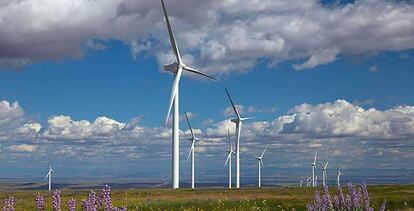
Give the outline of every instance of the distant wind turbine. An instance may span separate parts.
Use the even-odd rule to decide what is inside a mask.
[[[323,186],[327,185],[327,171],[328,163],[330,162],[327,162],[323,165],[320,161],[319,163],[323,171],[322,172],[323,176],[322,181]]]
[[[197,141],[201,141],[195,135],[190,123],[187,113],[185,113],[185,115],[191,134],[191,138],[189,138],[189,141],[191,142],[191,146],[188,157],[189,160],[191,156],[191,188],[194,189],[195,187],[195,160],[194,156],[195,152],[195,142]]]
[[[338,163],[337,164],[337,180],[336,178],[337,182],[337,186],[340,187],[341,186],[340,183],[340,177],[342,174],[340,170],[340,167]]]
[[[49,179],[48,180],[48,190],[51,191],[52,185],[51,187],[52,183],[52,174],[54,171],[51,166],[51,162],[49,162],[49,170],[46,176],[45,175],[45,180]]]
[[[308,188],[311,184],[311,182],[312,180],[310,176],[307,180],[307,186]]]
[[[236,115],[236,117],[235,119],[231,119],[232,122],[236,124],[236,188],[240,188],[240,138],[242,123],[247,120],[252,119],[255,117],[242,118],[232,99],[228,90],[226,88],[226,92],[229,99]]]
[[[179,188],[179,84],[183,70],[200,75],[204,76],[211,79],[216,80],[216,79],[201,72],[193,68],[186,66],[183,62],[176,41],[168,15],[166,10],[165,5],[163,0],[160,1],[162,5],[166,23],[172,48],[176,58],[176,62],[168,65],[164,65],[164,70],[174,73],[174,79],[171,91],[170,97],[169,106],[165,123],[167,125],[170,115],[173,105],[174,105],[173,119],[172,138],[173,142],[172,163],[172,188],[175,189]]]
[[[228,129],[228,138],[229,150],[227,151],[228,155],[225,163],[224,166],[226,166],[228,162],[228,183],[229,181],[228,187],[231,188],[232,188],[232,154],[235,154],[232,147],[230,135],[230,131]]]
[[[261,167],[264,166],[263,159],[264,153],[266,152],[267,146],[267,144],[264,150],[260,156],[255,158],[257,159],[255,160],[258,160],[258,186],[260,189],[261,185]]]
[[[317,151],[316,151],[314,156],[314,160],[312,164],[311,162],[312,170],[312,187],[316,187],[317,180],[316,167],[317,155]]]

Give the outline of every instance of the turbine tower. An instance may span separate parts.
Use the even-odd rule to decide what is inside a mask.
[[[329,162],[327,162],[323,165],[320,161],[319,163],[322,169],[323,179],[322,177],[322,182],[323,186],[327,185],[327,167]]]
[[[267,148],[267,144],[264,150],[260,156],[255,158],[257,159],[255,160],[258,160],[258,186],[260,189],[261,185],[261,167],[264,166],[263,160],[263,156]]]
[[[310,176],[307,180],[307,186],[308,188],[311,184],[311,182],[312,180]]]
[[[49,170],[46,176],[45,175],[45,180],[49,179],[48,180],[48,190],[51,191],[52,179],[52,172],[54,172],[54,171],[51,166],[51,164],[49,161]]]
[[[227,151],[228,155],[225,163],[224,166],[226,166],[228,162],[228,181],[229,183],[228,186],[230,190],[232,187],[232,154],[236,154],[235,153],[233,150],[230,137],[230,132],[228,129],[228,138],[229,150]]]
[[[316,187],[316,181],[314,180],[317,180],[317,174],[315,179],[316,169],[316,165],[317,155],[317,151],[316,151],[314,156],[314,160],[312,164],[311,162],[312,170],[312,187]]]
[[[165,6],[164,1],[160,0],[162,5],[166,23],[172,48],[176,58],[176,62],[168,65],[164,65],[164,70],[170,72],[174,73],[174,78],[170,96],[169,106],[166,119],[165,124],[167,124],[169,119],[172,108],[174,106],[173,118],[172,137],[172,175],[172,188],[175,189],[179,188],[179,84],[181,77],[183,71],[187,71],[193,73],[204,76],[211,79],[216,80],[216,79],[201,72],[193,68],[187,66],[183,63],[176,41],[167,12]]]
[[[190,123],[187,113],[185,113],[185,115],[191,134],[191,138],[189,138],[190,143],[191,141],[191,146],[187,160],[191,158],[191,188],[194,189],[195,189],[195,163],[194,152],[195,154],[194,146],[196,141],[201,141],[195,135]]]
[[[240,188],[240,140],[241,128],[244,121],[251,119],[255,118],[254,117],[242,118],[235,105],[232,99],[228,90],[226,88],[226,92],[229,99],[236,115],[236,118],[230,120],[234,123],[236,124],[236,188]]]
[[[337,182],[337,186],[340,187],[341,186],[340,183],[340,177],[342,174],[340,170],[339,164],[337,162],[337,180],[336,178]]]

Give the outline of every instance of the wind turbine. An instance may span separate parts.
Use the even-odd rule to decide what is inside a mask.
[[[314,156],[314,160],[312,164],[311,162],[312,170],[312,187],[316,187],[316,181],[314,180],[317,180],[317,174],[315,179],[316,169],[316,165],[317,155],[317,151],[316,151]]]
[[[312,180],[310,176],[307,180],[307,186],[308,188],[311,184],[311,180]]]
[[[230,132],[228,129],[228,142],[229,146],[228,155],[225,163],[224,166],[226,166],[228,162],[228,177],[229,182],[228,186],[231,190],[232,186],[232,154],[236,154],[235,153],[233,150],[230,137]]]
[[[327,167],[329,162],[327,162],[323,165],[320,161],[319,163],[323,171],[322,172],[323,176],[322,181],[323,186],[327,185]]]
[[[267,148],[267,144],[264,150],[260,156],[255,158],[257,159],[255,160],[258,160],[258,186],[260,189],[261,185],[261,167],[264,166],[263,159],[264,154]]]
[[[51,162],[49,162],[49,170],[46,176],[45,175],[45,180],[49,179],[48,180],[48,190],[51,191],[52,177],[52,172],[54,172],[54,171],[51,166]]]
[[[162,5],[166,23],[172,48],[176,58],[176,62],[168,65],[164,65],[164,70],[174,73],[174,78],[170,96],[169,106],[166,119],[165,124],[167,124],[169,119],[172,108],[174,106],[173,118],[172,139],[173,143],[172,158],[172,188],[175,189],[179,188],[179,84],[181,77],[183,71],[187,71],[193,73],[204,76],[211,79],[216,80],[216,79],[201,72],[193,68],[187,66],[183,63],[176,41],[168,15],[166,10],[165,5],[163,0],[160,1]]]
[[[242,123],[247,120],[252,119],[255,117],[242,118],[233,101],[228,90],[226,89],[225,88],[228,97],[230,101],[236,115],[236,118],[230,120],[234,123],[236,124],[236,188],[240,188],[240,138]]]
[[[337,186],[340,187],[341,186],[340,183],[340,177],[342,174],[340,170],[339,164],[337,162]]]
[[[298,186],[302,187],[303,185],[303,180],[300,180],[300,185]]]
[[[190,155],[191,157],[191,188],[194,189],[195,187],[195,160],[194,155],[195,151],[194,146],[196,141],[201,141],[195,135],[190,123],[187,113],[185,113],[185,115],[191,134],[191,138],[189,138],[190,143],[191,141],[191,146],[187,160],[190,159]]]

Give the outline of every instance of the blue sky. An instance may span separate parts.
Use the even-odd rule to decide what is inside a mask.
[[[191,112],[191,120],[204,140],[198,148],[201,177],[207,178],[210,173],[224,178],[225,143],[224,131],[234,126],[228,122],[230,105],[223,89],[228,88],[245,116],[258,117],[245,126],[242,151],[247,158],[243,163],[245,177],[255,176],[255,162],[251,158],[269,144],[267,177],[279,174],[281,169],[287,169],[298,178],[304,178],[309,174],[306,170],[315,150],[323,151],[320,160],[340,161],[348,170],[361,168],[380,169],[409,169],[411,175],[413,167],[409,160],[413,158],[414,117],[413,74],[414,31],[410,20],[414,13],[414,5],[409,2],[392,1],[344,2],[327,6],[317,1],[294,1],[288,6],[282,1],[264,1],[253,7],[241,6],[252,4],[241,0],[236,3],[227,1],[217,4],[212,1],[197,2],[184,1],[174,4],[167,2],[185,62],[219,78],[219,82],[210,82],[196,76],[185,75],[180,90],[181,112]],[[37,6],[58,16],[53,20],[30,8],[31,0],[19,5],[13,0],[0,4],[1,34],[7,35],[0,39],[0,122],[1,166],[11,170],[0,170],[0,177],[41,177],[48,157],[52,158],[60,172],[56,178],[86,178],[98,175],[107,178],[122,177],[169,178],[170,158],[169,126],[163,125],[167,110],[172,78],[171,74],[162,71],[162,64],[171,62],[172,56],[158,2],[133,1],[125,0],[88,3],[80,1],[66,9],[63,2]],[[186,175],[188,170],[185,159],[189,147],[184,138],[188,135],[186,124],[182,123],[182,174]],[[18,20],[10,19],[10,15],[26,11],[28,16]],[[178,9],[192,7],[192,13],[184,15]],[[381,170],[368,172],[370,176],[381,175]],[[65,19],[72,14],[78,14],[74,20]],[[24,28],[24,20],[32,20]],[[386,16],[393,10],[393,16]]]

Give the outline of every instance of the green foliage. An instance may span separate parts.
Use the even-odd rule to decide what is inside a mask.
[[[112,191],[112,201],[115,206],[120,206],[127,205],[128,210],[153,211],[160,210],[186,210],[190,211],[207,210],[233,210],[242,211],[261,210],[265,211],[276,210],[306,210],[306,204],[313,198],[314,188],[284,187],[286,188],[273,188],[232,190],[220,189],[180,190],[156,189],[136,190],[138,189]],[[385,198],[387,201],[387,210],[410,210],[414,209],[414,185],[401,185],[397,186],[368,186],[372,204],[376,208],[380,207]],[[3,201],[7,196],[12,195],[15,199],[15,208],[19,211],[31,211],[35,210],[35,198],[38,191],[25,191],[23,192],[0,192],[0,199]],[[79,202],[86,198],[89,191],[77,191],[61,189],[62,210],[67,210],[66,204],[69,199],[74,198]],[[44,191],[40,194],[44,195],[46,203],[46,210],[51,210],[52,192]],[[77,210],[80,210],[81,203],[77,203]]]

